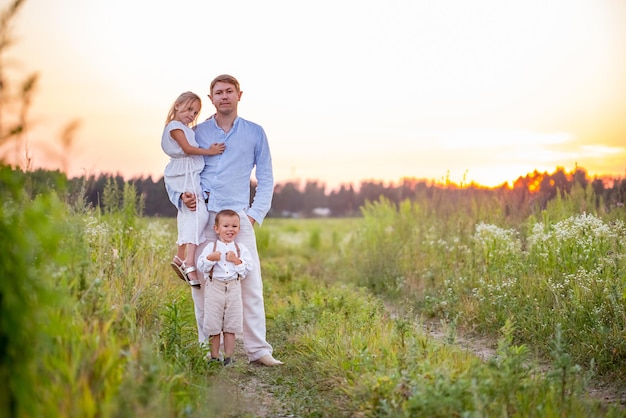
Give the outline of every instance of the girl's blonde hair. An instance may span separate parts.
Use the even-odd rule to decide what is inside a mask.
[[[201,105],[201,100],[199,96],[192,92],[187,91],[183,93],[175,100],[170,109],[167,116],[165,123],[166,124],[174,120],[176,109],[177,106],[181,106],[185,107],[191,102],[197,100]],[[199,112],[194,119],[193,124],[195,124],[199,115]]]

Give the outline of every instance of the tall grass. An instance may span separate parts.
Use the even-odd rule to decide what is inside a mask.
[[[3,278],[0,282],[0,376],[8,387],[0,393],[0,415],[11,417],[171,416],[174,411],[196,408],[201,399],[191,382],[195,379],[193,372],[205,368],[194,327],[183,327],[193,316],[187,290],[164,273],[173,248],[173,225],[171,221],[149,220],[140,217],[140,204],[131,186],[126,185],[123,190],[110,189],[110,193],[119,197],[102,212],[59,201],[55,192],[45,192],[32,199],[25,192],[27,180],[23,174],[2,168],[0,183],[3,199],[0,209],[0,258],[2,262]],[[172,329],[178,329],[178,334],[172,338]]]
[[[359,267],[380,252],[364,254],[352,251],[359,248],[367,218],[346,225],[335,219],[326,221],[266,221],[265,241],[272,247],[272,257],[266,257],[264,266],[271,266],[271,276],[265,275],[269,332],[277,343],[276,348],[286,363],[286,372],[278,375],[272,380],[295,416],[450,417],[459,416],[582,417],[621,416],[621,411],[589,400],[585,395],[585,386],[591,375],[577,366],[559,328],[549,347],[548,366],[540,373],[528,345],[516,343],[516,322],[507,319],[496,333],[499,343],[495,356],[485,362],[453,344],[431,338],[425,333],[419,309],[409,310],[407,314],[396,316],[375,296],[364,287],[355,286],[355,282],[344,282],[346,272],[354,264],[357,278],[361,277]],[[305,269],[296,266],[307,253],[309,262],[318,266]],[[308,244],[307,231],[322,251],[316,254]],[[392,219],[394,210],[383,209],[382,213]],[[328,257],[328,251],[342,254],[338,259]],[[374,228],[378,232],[383,223],[379,217]],[[337,241],[336,235],[344,235],[346,239]]]
[[[58,271],[55,261],[65,261],[69,256],[55,245],[63,236],[69,226],[51,223],[48,219],[63,217],[63,207],[55,195],[38,197],[32,201],[27,200],[24,191],[24,179],[14,176],[10,170],[0,168],[0,194],[4,197],[0,209],[0,261],[3,273],[0,282],[0,379],[5,387],[0,393],[0,410],[5,416],[38,415],[42,412],[34,401],[38,389],[32,384],[38,376],[37,360],[41,357],[40,342],[47,335],[39,324],[47,325],[49,315],[55,311],[51,307],[57,299],[42,280],[42,275],[54,276]]]
[[[379,299],[362,289],[340,284],[322,286],[313,278],[301,277],[272,294],[269,312],[273,319],[273,335],[280,331],[278,348],[284,353],[288,371],[275,379],[291,408],[290,412],[298,416],[430,417],[453,417],[470,416],[493,417],[511,416],[522,417],[580,417],[621,416],[619,411],[588,400],[584,395],[584,378],[574,366],[563,360],[545,375],[536,373],[526,347],[513,342],[513,325],[507,322],[501,332],[497,355],[485,362],[458,347],[427,337],[416,318],[390,316]],[[560,351],[554,351],[560,360],[566,359]]]
[[[439,208],[428,202],[405,203],[397,207],[383,200],[363,207],[363,227],[357,233],[351,256],[352,266],[348,273],[354,280],[390,297],[403,298],[411,305],[425,311],[428,315],[451,321],[468,329],[496,335],[509,319],[515,323],[513,334],[515,342],[527,344],[539,353],[548,356],[558,327],[564,346],[578,364],[596,368],[599,373],[625,379],[626,361],[626,295],[625,210],[617,207],[610,213],[584,211],[595,207],[592,192],[574,188],[572,194],[557,198],[538,217],[532,217],[517,225],[507,225],[485,222],[484,217],[460,207],[455,215],[447,206],[447,217],[439,217]]]

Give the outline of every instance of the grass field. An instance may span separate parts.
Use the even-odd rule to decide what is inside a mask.
[[[462,205],[457,210],[407,202],[398,208],[383,200],[364,206],[361,219],[267,219],[256,235],[262,259],[269,340],[285,366],[265,368],[247,364],[241,352],[234,368],[211,368],[204,360],[205,350],[198,345],[190,292],[168,266],[175,249],[175,220],[142,218],[132,187],[108,191],[108,208],[99,212],[51,193],[28,199],[19,180],[2,171],[3,203],[0,207],[0,258],[4,270],[0,288],[0,382],[0,415],[10,417],[205,417],[209,416],[388,417],[607,417],[625,415],[619,405],[601,402],[588,395],[590,385],[602,380],[623,391],[626,352],[625,323],[624,213],[590,213],[577,209],[575,202],[560,202],[518,225],[503,225]],[[484,359],[459,345],[459,335],[494,341],[494,355]],[[437,323],[443,336],[432,336],[425,325]]]

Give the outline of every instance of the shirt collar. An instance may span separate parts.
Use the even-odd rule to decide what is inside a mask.
[[[209,119],[211,120],[213,124],[216,129],[222,130],[222,128],[217,124],[216,115],[217,114],[213,114]],[[238,115],[233,122],[233,125],[229,133],[233,131],[237,126],[239,122],[240,118]]]

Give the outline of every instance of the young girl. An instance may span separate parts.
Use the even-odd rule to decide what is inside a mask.
[[[172,105],[165,121],[166,125],[162,137],[161,145],[164,152],[170,157],[170,161],[165,168],[164,175],[164,181],[170,189],[193,192],[197,196],[202,196],[202,190],[200,186],[200,173],[205,166],[204,155],[210,156],[223,153],[225,148],[224,144],[213,144],[207,149],[199,148],[195,138],[195,134],[191,127],[196,121],[201,108],[201,99],[193,92],[183,92]],[[177,225],[178,229],[177,252],[171,264],[178,276],[192,286],[199,287],[200,283],[198,279],[195,264],[195,254],[197,246],[205,241],[205,228],[209,218],[208,212],[205,205],[198,201],[195,211],[190,211],[186,205],[182,204],[178,205]]]

